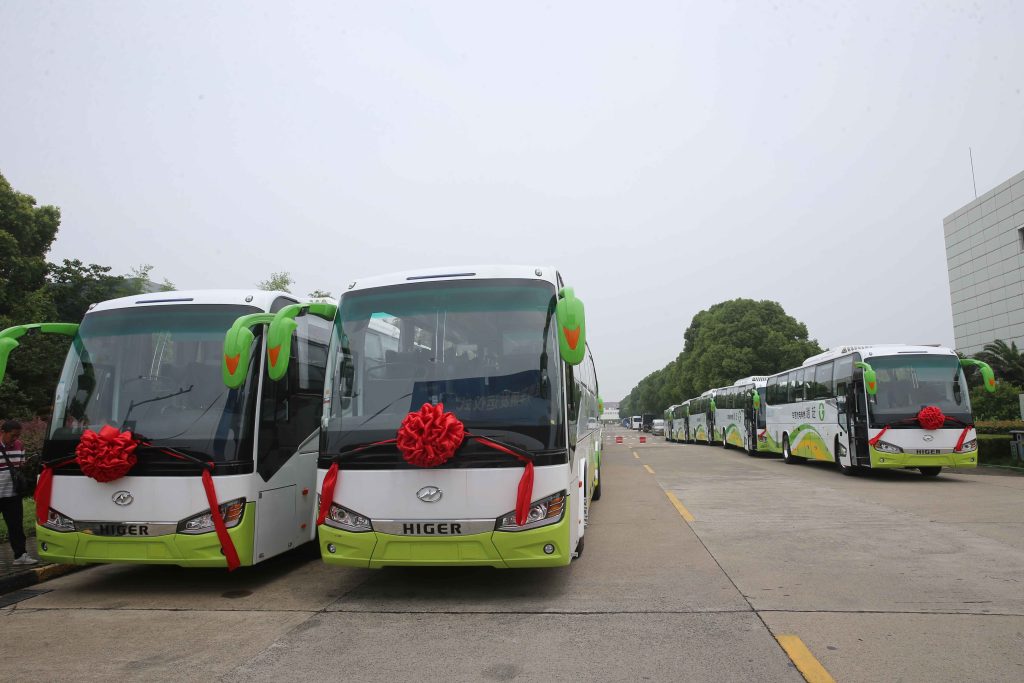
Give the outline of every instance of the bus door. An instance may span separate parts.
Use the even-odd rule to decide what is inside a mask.
[[[868,429],[868,415],[866,395],[863,378],[858,376],[848,385],[847,398],[845,404],[846,415],[845,413],[846,429],[850,435],[851,453],[851,460],[853,465],[869,465],[870,461]],[[840,421],[844,420],[844,415],[840,412]]]

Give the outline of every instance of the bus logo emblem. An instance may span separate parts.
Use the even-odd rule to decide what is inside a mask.
[[[931,435],[927,434],[923,436],[923,440],[927,442],[931,441],[935,438]]]
[[[416,495],[418,499],[424,502],[431,503],[439,501],[442,497],[442,491],[438,487],[432,486],[426,486],[417,491]]]
[[[116,505],[123,506],[130,505],[134,500],[132,495],[129,491],[123,490],[114,493],[112,496],[112,500]]]

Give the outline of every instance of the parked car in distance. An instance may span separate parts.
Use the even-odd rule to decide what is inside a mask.
[[[654,419],[652,422],[650,432],[653,435],[665,435],[665,419]]]

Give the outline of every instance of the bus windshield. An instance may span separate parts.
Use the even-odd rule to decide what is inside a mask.
[[[129,430],[156,446],[179,448],[219,462],[252,460],[251,435],[254,404],[246,389],[253,383],[251,376],[239,390],[228,390],[220,379],[224,334],[238,316],[258,311],[251,307],[231,305],[175,305],[116,309],[87,314],[74,338],[56,393],[46,456],[48,460],[66,457],[86,429],[98,430],[107,425]]]
[[[561,398],[560,359],[553,320],[556,293],[550,283],[515,280],[473,280],[420,283],[363,290],[342,295],[329,359],[333,384],[325,400],[324,455],[331,456],[361,445],[394,438],[405,416],[426,403],[442,403],[447,411],[453,412],[471,432],[486,434],[532,452],[565,448],[565,408]]]
[[[958,359],[951,355],[916,354],[873,357],[867,359],[877,374],[877,395],[869,397],[871,421],[873,427],[893,426],[902,421],[912,421],[921,409],[927,406],[937,406],[946,415],[966,425],[972,422],[970,401],[965,378]]]

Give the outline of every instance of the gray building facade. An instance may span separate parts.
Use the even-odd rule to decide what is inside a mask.
[[[981,350],[985,344],[1000,339],[1024,349],[1024,172],[1021,172],[948,216],[943,220],[956,349],[969,355]]]

